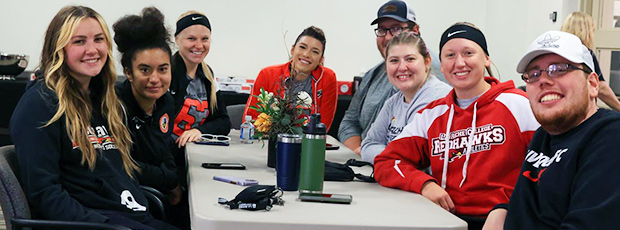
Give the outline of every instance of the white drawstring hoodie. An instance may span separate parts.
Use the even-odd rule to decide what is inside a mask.
[[[472,150],[474,138],[474,134],[476,129],[476,124],[477,102],[475,102],[473,111],[473,117],[471,126],[471,130],[470,134],[468,138],[466,150],[466,158],[465,162],[463,166],[462,173],[463,178],[459,186],[461,188],[467,177],[467,168],[469,161],[470,155]],[[446,187],[448,164],[448,160],[444,160],[443,169],[441,188],[445,189]],[[450,133],[450,128],[452,124],[453,117],[454,111],[454,105],[450,105],[450,113],[446,129],[446,133]],[[444,155],[444,159],[449,159],[449,148],[445,148]],[[450,135],[446,135],[445,141],[445,145],[449,147]]]

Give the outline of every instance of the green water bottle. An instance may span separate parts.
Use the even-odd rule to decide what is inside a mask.
[[[309,122],[303,126],[303,131],[304,135],[302,140],[301,151],[300,175],[299,184],[299,189],[300,193],[321,193],[323,188],[325,161],[326,135],[326,127],[321,121],[320,114],[312,114],[309,118]]]

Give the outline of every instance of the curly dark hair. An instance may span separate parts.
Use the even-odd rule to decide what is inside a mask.
[[[121,63],[124,69],[132,71],[132,62],[135,58],[135,54],[139,51],[157,48],[164,50],[170,58],[172,54],[170,46],[171,42],[170,37],[170,33],[164,23],[164,16],[156,7],[147,7],[142,10],[141,15],[126,15],[114,23],[113,28],[115,32],[114,38],[118,51],[122,54]]]

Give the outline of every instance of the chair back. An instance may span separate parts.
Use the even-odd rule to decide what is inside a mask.
[[[227,111],[231,124],[231,128],[239,130],[243,120],[243,116],[245,107],[245,104],[238,104],[234,105],[228,105],[227,107]]]
[[[4,217],[7,229],[12,229],[11,218],[20,218],[29,219],[31,218],[30,211],[26,197],[18,180],[19,173],[17,160],[15,156],[14,144],[0,147],[0,204]]]

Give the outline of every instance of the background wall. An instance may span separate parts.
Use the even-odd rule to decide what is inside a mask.
[[[92,7],[105,18],[110,27],[119,18],[126,14],[137,14],[145,6],[156,6],[165,14],[170,30],[174,31],[176,20],[181,13],[191,9],[202,11],[208,16],[213,28],[212,46],[206,60],[213,68],[217,76],[234,76],[255,78],[260,69],[267,66],[286,62],[293,42],[299,33],[308,26],[314,25],[324,30],[327,38],[325,66],[334,69],[339,80],[350,80],[382,61],[376,46],[373,28],[369,23],[376,18],[377,9],[387,0],[245,0],[225,1],[205,0],[201,1],[135,0],[116,0],[96,1],[74,0],[0,0],[0,52],[30,55],[29,71],[38,65],[44,32],[51,19],[59,9],[68,4],[79,4]],[[518,61],[534,38],[546,30],[559,29],[563,20],[570,12],[578,10],[578,0],[434,0],[406,0],[413,6],[421,26],[421,33],[430,48],[437,52],[440,35],[445,29],[457,21],[468,21],[477,25],[486,35],[492,60],[499,71],[501,81],[514,80],[517,85],[524,85],[515,70]],[[555,24],[548,17],[554,10],[559,14]]]

